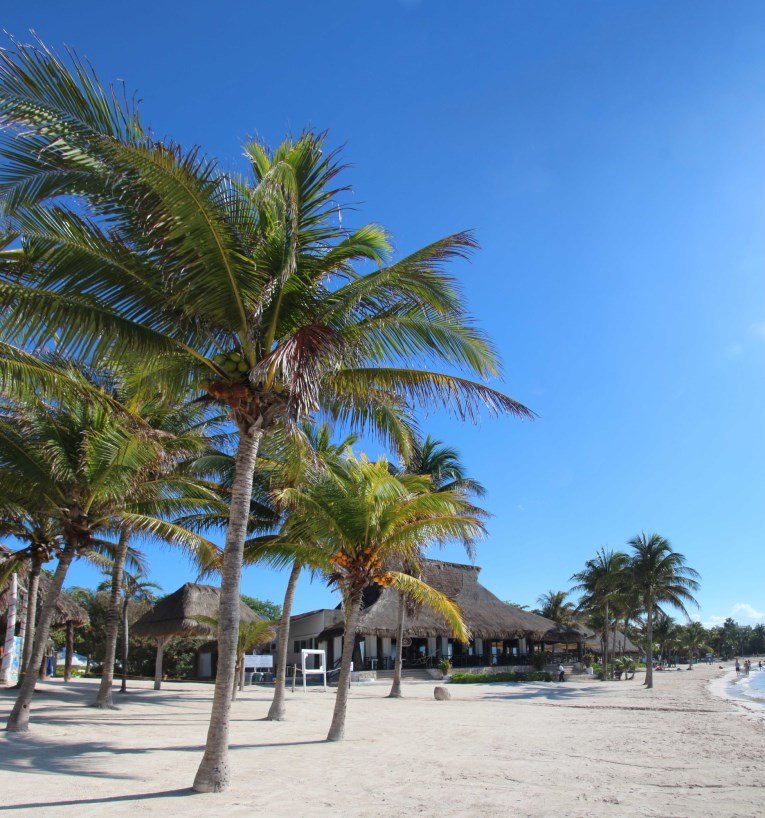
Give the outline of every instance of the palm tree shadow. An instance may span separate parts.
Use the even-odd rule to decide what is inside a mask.
[[[0,812],[7,812],[19,810],[46,809],[61,807],[116,803],[125,802],[137,802],[162,798],[181,798],[199,794],[190,788],[144,793],[139,793],[91,798],[80,798],[68,800],[37,802],[33,802],[11,805],[0,805]]]

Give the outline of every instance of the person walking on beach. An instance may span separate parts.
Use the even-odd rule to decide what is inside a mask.
[[[565,669],[561,662],[558,667],[558,681],[560,682],[564,682],[565,680]]]
[[[741,670],[740,665],[738,659],[736,659],[735,664],[735,670],[738,678],[739,675],[740,677],[740,672]]]

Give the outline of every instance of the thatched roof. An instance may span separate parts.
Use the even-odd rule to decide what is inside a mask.
[[[87,625],[90,621],[88,612],[78,604],[70,594],[62,590],[56,604],[56,611],[52,623],[52,627],[61,627],[70,621],[77,626]],[[38,605],[43,606],[51,580],[50,576],[42,571],[39,578]]]
[[[480,567],[435,560],[424,560],[422,580],[443,593],[457,604],[474,638],[491,639],[505,639],[528,638],[542,641],[565,641],[565,636],[571,635],[571,630],[541,616],[505,603],[478,582]],[[380,589],[376,587],[368,589],[356,633],[392,638],[396,637],[398,614],[398,593],[392,588]],[[422,606],[413,616],[406,619],[405,632],[407,636],[422,637],[451,636],[451,630],[443,619]],[[581,637],[577,630],[572,642]]]
[[[220,589],[214,586],[186,583],[173,593],[160,600],[133,625],[133,634],[141,636],[164,637],[178,636],[193,637],[209,637],[214,635],[213,628],[198,621],[198,617],[218,618]],[[247,621],[254,621],[261,619],[247,606],[240,601],[240,619]]]
[[[640,654],[642,651],[640,647],[636,645],[621,631],[613,629],[609,631],[609,652],[614,653]],[[588,628],[585,644],[585,649],[594,653],[601,653],[603,648],[602,635]]]

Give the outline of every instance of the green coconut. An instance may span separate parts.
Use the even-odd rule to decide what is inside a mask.
[[[249,369],[249,364],[245,361],[242,360],[237,364],[237,368],[238,372],[243,373],[247,372]]]
[[[239,363],[242,359],[242,355],[238,352],[236,351],[232,351],[234,352],[229,353],[229,359],[233,361]]]

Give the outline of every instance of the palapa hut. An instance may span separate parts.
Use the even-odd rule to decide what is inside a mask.
[[[208,638],[214,636],[214,627],[199,621],[200,617],[217,619],[220,601],[220,588],[194,583],[186,583],[173,593],[160,600],[134,624],[133,633],[139,636],[153,637],[157,639],[157,653],[155,665],[155,689],[161,689],[163,654],[167,642],[174,637]],[[202,678],[214,678],[217,661],[217,647],[213,642],[207,650],[198,654],[198,675]],[[255,621],[260,618],[244,603],[240,601],[240,618],[245,621]]]
[[[8,655],[9,651],[14,648],[13,636],[18,636],[22,645],[26,636],[27,611],[27,590],[25,586],[24,573],[22,572],[9,580],[0,592],[0,628],[5,635],[4,656]],[[88,625],[90,621],[88,612],[76,602],[70,594],[62,590],[57,599],[55,613],[51,624],[52,628],[65,628],[65,649],[64,682],[70,682],[73,652],[74,628]],[[42,572],[39,577],[38,608],[43,605],[51,582],[50,577],[46,572]],[[3,555],[11,553],[9,549],[1,546]],[[3,662],[4,672],[8,662]],[[38,613],[35,621],[40,621]]]
[[[64,681],[68,682],[71,678],[72,661],[74,649],[74,628],[88,625],[90,621],[88,613],[84,608],[77,604],[71,595],[63,590],[59,595],[56,605],[56,611],[51,626],[55,628],[65,627],[65,650]],[[44,604],[50,582],[50,579],[44,572],[40,577],[39,595],[38,600],[40,605]]]
[[[639,656],[642,652],[641,648],[633,643],[625,633],[617,629],[611,629],[609,632],[609,657],[625,655],[632,656]],[[586,630],[587,637],[584,644],[586,650],[598,656],[602,655],[604,643],[603,634],[590,629]]]
[[[441,658],[448,657],[455,667],[515,665],[530,664],[533,653],[545,651],[545,645],[582,642],[584,636],[578,628],[566,628],[548,619],[503,602],[478,582],[480,567],[435,560],[424,560],[422,580],[455,601],[473,636],[467,646],[452,638],[450,629],[445,621],[427,608],[421,607],[406,616],[402,649],[404,668],[423,668],[435,666]],[[395,661],[399,598],[395,589],[373,586],[366,590],[356,635],[355,666],[371,670],[390,669]],[[326,648],[328,665],[332,666],[340,656],[343,636],[344,622],[333,623],[315,637],[313,647]]]

